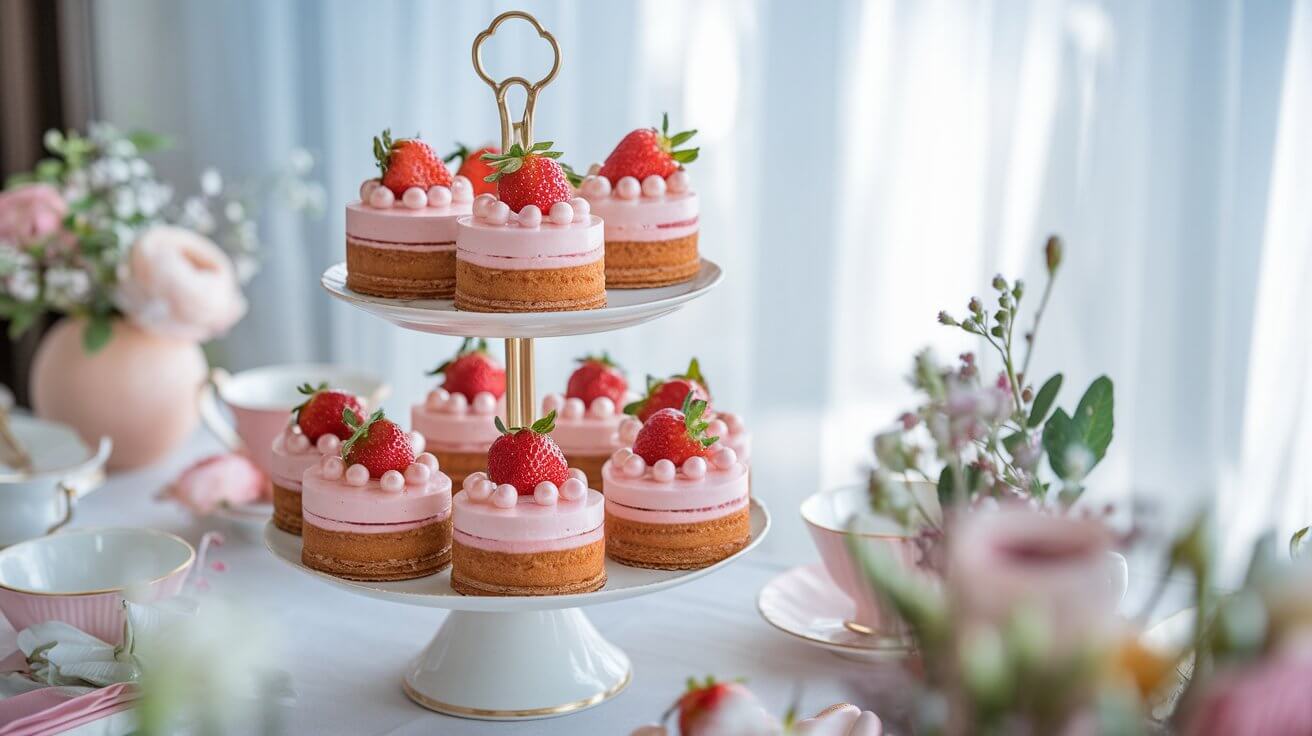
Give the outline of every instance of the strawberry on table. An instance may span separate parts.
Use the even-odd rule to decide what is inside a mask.
[[[519,144],[515,144],[504,154],[483,154],[481,158],[496,170],[484,180],[496,183],[498,196],[516,214],[528,204],[536,205],[543,214],[549,213],[553,204],[567,202],[575,196],[566,169],[556,161],[562,154],[551,150],[552,141],[535,143],[526,152]]]
[[[428,144],[417,138],[393,140],[389,130],[384,130],[381,136],[373,138],[373,152],[381,174],[381,184],[391,190],[399,200],[408,188],[416,187],[425,191],[434,186],[451,186],[452,177],[445,165]]]
[[[479,392],[491,393],[495,398],[500,398],[506,391],[506,377],[504,367],[489,353],[486,339],[481,338],[476,341],[472,338],[465,338],[455,356],[431,371],[426,375],[444,375],[443,389],[453,394],[458,393],[463,394],[470,403]]]
[[[782,724],[764,708],[755,695],[740,682],[722,682],[708,676],[702,683],[689,677],[686,693],[676,703],[680,736],[726,736],[730,734],[772,736],[783,732]]]
[[[577,360],[581,364],[569,377],[567,385],[566,398],[580,398],[587,407],[597,398],[608,397],[617,407],[621,406],[628,388],[627,381],[621,369],[606,352],[599,356],[588,355]]]
[[[646,395],[641,399],[624,406],[624,413],[632,415],[645,422],[657,411],[667,408],[680,408],[689,392],[694,393],[694,398],[709,402],[711,398],[697,360],[694,356],[685,372],[663,380],[648,376]]]
[[[528,427],[506,428],[500,417],[495,418],[495,424],[501,435],[492,444],[488,453],[488,479],[497,484],[509,484],[515,487],[520,495],[532,495],[537,485],[548,480],[558,487],[570,478],[567,462],[561,450],[549,435],[554,428],[555,412],[552,411]]]
[[[663,116],[661,129],[649,128],[635,130],[626,135],[607,158],[600,169],[599,175],[608,179],[613,185],[626,176],[632,176],[640,182],[649,176],[668,177],[683,165],[695,161],[699,153],[699,148],[683,149],[676,148],[695,136],[696,130],[682,131],[671,136],[668,131],[668,113]]]
[[[293,409],[296,422],[305,437],[313,443],[322,435],[332,434],[343,440],[351,437],[352,431],[343,421],[344,410],[349,409],[358,414],[362,413],[362,406],[358,397],[346,392],[328,389],[327,383],[320,383],[317,387],[305,382],[297,390],[308,398]]]
[[[341,456],[348,467],[355,464],[363,465],[369,472],[371,478],[381,478],[389,469],[404,473],[408,466],[415,461],[416,457],[411,438],[399,425],[385,418],[383,410],[377,410],[365,421],[349,407],[343,410],[342,421],[354,431],[341,447]]]
[[[708,403],[695,397],[690,390],[685,396],[681,409],[665,408],[653,413],[639,431],[632,450],[649,465],[666,458],[679,467],[690,457],[707,457],[707,448],[718,441],[719,437],[707,437],[705,433],[709,423],[705,418]]]
[[[485,146],[472,150],[457,141],[455,151],[443,159],[448,164],[460,159],[457,175],[466,177],[471,183],[474,195],[497,193],[497,185],[493,182],[488,181],[487,177],[495,173],[496,169],[483,159],[484,154],[498,155],[501,149],[493,146]]]

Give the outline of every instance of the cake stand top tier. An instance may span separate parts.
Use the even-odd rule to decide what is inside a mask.
[[[690,301],[703,295],[722,280],[722,270],[713,262],[703,258],[700,271],[692,281],[667,287],[640,289],[607,289],[607,307],[598,309],[562,312],[487,313],[456,310],[451,300],[406,300],[366,296],[346,288],[346,264],[339,263],[326,269],[321,279],[322,286],[334,297],[404,328],[422,332],[464,337],[520,338],[551,337],[605,332],[641,324],[674,312]]]

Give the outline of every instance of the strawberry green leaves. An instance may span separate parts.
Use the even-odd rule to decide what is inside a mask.
[[[343,410],[343,421],[354,433],[342,444],[340,454],[342,458],[348,457],[350,451],[353,446],[367,436],[371,425],[384,418],[384,412],[381,408],[377,410],[366,420],[362,420],[360,416],[348,407]]]
[[[685,426],[691,439],[701,443],[703,447],[708,447],[718,441],[719,437],[706,437],[705,432],[709,426],[709,422],[703,419],[708,406],[708,402],[695,398],[695,393],[690,391],[686,396],[683,403],[682,410],[685,417]]]
[[[460,357],[473,352],[488,352],[488,344],[486,338],[476,338],[465,337],[455,355],[451,358],[425,374],[425,375],[432,376],[440,375],[446,372],[447,368]]]
[[[525,158],[532,156],[554,159],[559,158],[563,153],[550,150],[553,145],[552,141],[544,141],[533,144],[527,151],[518,143],[512,145],[506,153],[499,154],[487,153],[483,154],[482,158],[497,170],[485,178],[486,182],[497,182],[504,176],[515,173],[523,167]]]
[[[551,433],[554,429],[554,424],[556,416],[556,411],[552,410],[548,414],[532,423],[529,427],[515,427],[507,428],[499,416],[494,418],[494,424],[500,433],[504,435],[516,433],[527,430],[537,434],[544,435]]]
[[[699,148],[683,149],[677,149],[677,147],[687,142],[697,133],[696,129],[680,132],[670,136],[669,131],[669,122],[668,113],[664,113],[662,118],[661,137],[661,144],[673,160],[681,164],[691,163],[697,159],[699,154]]]

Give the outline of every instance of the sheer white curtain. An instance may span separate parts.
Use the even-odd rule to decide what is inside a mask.
[[[571,2],[519,2],[556,34],[566,51],[561,76],[542,96],[536,128],[579,166],[602,158],[621,134],[670,112],[673,122],[699,128],[703,155],[692,171],[705,200],[703,249],[726,269],[725,285],[700,303],[657,323],[611,335],[539,341],[540,391],[561,385],[574,355],[606,347],[629,367],[632,378],[675,371],[694,353],[704,359],[718,403],[747,414],[757,433],[756,489],[779,513],[775,549],[806,548],[793,503],[816,487],[856,479],[871,434],[911,400],[902,378],[914,349],[930,343],[947,352],[978,348],[933,323],[938,308],[960,309],[999,270],[1039,284],[1038,246],[1050,231],[1064,234],[1069,254],[1036,357],[1037,372],[1065,371],[1068,403],[1093,376],[1108,372],[1117,382],[1117,437],[1106,464],[1092,479],[1099,499],[1152,498],[1174,509],[1218,498],[1238,538],[1273,522],[1310,521],[1307,450],[1312,442],[1312,365],[1308,345],[1312,180],[1312,14],[1308,2],[1023,0],[1002,2],[939,0]],[[240,175],[258,171],[297,144],[318,153],[331,207],[320,223],[269,215],[266,269],[252,287],[253,313],[220,348],[219,358],[236,366],[324,358],[378,371],[396,385],[395,413],[426,388],[422,372],[453,350],[455,340],[402,332],[330,301],[315,283],[324,266],[342,258],[342,208],[372,167],[369,139],[384,127],[423,134],[438,145],[496,138],[492,97],[468,65],[471,37],[509,2],[225,2],[134,0],[96,4],[100,113],[116,123],[157,127],[188,142],[167,164],[181,174],[211,162]],[[541,70],[544,57],[527,37],[488,50],[498,71]]]

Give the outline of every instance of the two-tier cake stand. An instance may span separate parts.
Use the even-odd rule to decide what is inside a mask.
[[[502,720],[540,718],[569,714],[601,703],[621,691],[631,681],[632,667],[626,655],[602,636],[583,613],[582,606],[612,602],[654,593],[685,583],[723,568],[758,545],[771,523],[765,507],[753,499],[750,514],[751,540],[744,550],[710,567],[693,571],[661,571],[627,567],[607,560],[607,583],[600,592],[536,597],[461,596],[450,587],[450,570],[419,579],[396,582],[354,582],[309,569],[301,563],[300,538],[267,525],[264,540],[272,553],[289,564],[349,592],[395,602],[450,610],[434,638],[406,668],[402,688],[413,701],[429,709],[463,717]],[[713,288],[723,276],[717,265],[705,259],[695,280],[664,288],[608,291],[606,308],[578,312],[494,314],[457,311],[450,300],[398,300],[365,296],[347,289],[345,265],[339,263],[322,274],[322,285],[333,296],[406,329],[450,336],[505,338],[508,426],[528,426],[534,411],[533,339],[604,332],[637,325],[669,314]],[[532,112],[537,93],[555,77],[561,62],[557,41],[530,15],[515,11],[500,15],[474,40],[474,69],[494,89],[502,121],[502,151],[516,140],[527,148],[532,141]],[[528,22],[551,46],[556,58],[548,75],[533,85],[518,76],[496,83],[482,69],[481,46],[504,21],[514,18]],[[526,91],[527,101],[522,121],[511,123],[505,92],[516,84]]]

